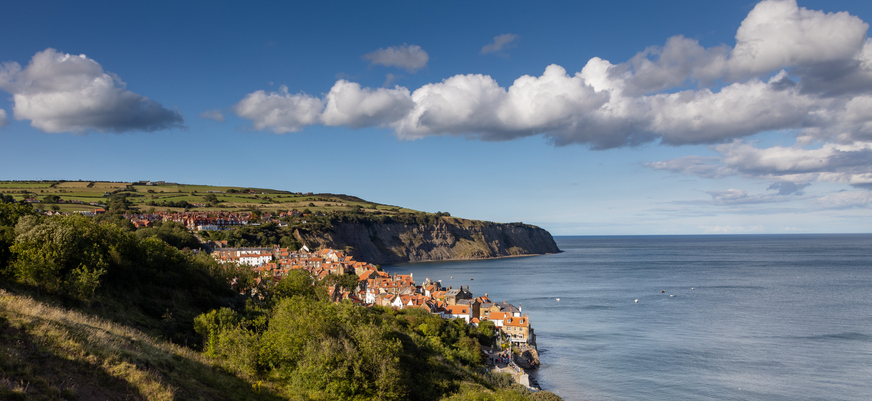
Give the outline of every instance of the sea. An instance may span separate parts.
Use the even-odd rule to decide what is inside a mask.
[[[508,301],[528,313],[537,338],[542,366],[534,373],[543,389],[554,392],[566,400],[872,400],[872,234],[781,235],[625,236],[555,236],[561,254],[474,261],[417,263],[386,266],[387,271],[414,275],[416,283],[427,277],[455,288],[468,285],[475,296],[487,294],[492,301]]]

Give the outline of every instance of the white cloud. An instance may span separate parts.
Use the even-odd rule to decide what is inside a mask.
[[[260,90],[249,94],[233,107],[235,112],[240,117],[252,120],[255,128],[259,130],[268,129],[276,133],[296,132],[306,126],[320,122],[320,115],[324,107],[323,103],[319,98],[304,94],[289,94],[286,86],[282,85],[279,92],[267,92]]]
[[[100,64],[84,55],[77,56],[58,52],[50,48],[35,54],[24,70],[17,62],[8,62],[0,66],[0,88],[13,95],[13,116],[19,120],[30,120],[33,127],[50,133],[99,131],[104,132],[151,131],[182,127],[183,118],[177,111],[168,109],[148,98],[126,90],[126,84],[115,74],[104,72]]]
[[[370,60],[371,64],[389,66],[401,68],[413,73],[418,70],[426,66],[429,59],[428,55],[420,46],[404,44],[400,46],[394,46],[377,50],[369,53],[363,56],[364,59]]]
[[[220,122],[224,122],[225,120],[223,113],[218,110],[207,110],[197,116],[203,119],[207,119],[216,121]]]
[[[736,33],[737,44],[731,53],[729,67],[734,76],[762,74],[789,66],[821,63],[851,58],[859,51],[866,39],[867,24],[858,18],[845,12],[829,13],[798,7],[796,0],[779,0],[777,1],[764,1],[756,5],[743,22]]]
[[[483,46],[481,50],[481,54],[486,54],[497,53],[506,48],[511,47],[514,41],[520,37],[515,34],[507,34],[509,33],[495,36],[493,42],[487,45]]]
[[[356,83],[339,80],[325,97],[326,106],[321,117],[323,124],[330,126],[341,126],[362,127],[383,125],[401,118],[414,106],[408,89],[400,87],[392,89],[380,88],[376,89],[362,88]]]
[[[6,111],[2,109],[0,109],[0,127],[2,127],[9,124],[7,123],[9,123]]]
[[[550,65],[540,77],[525,76],[518,78],[509,89],[502,88],[490,76],[475,74],[454,76],[436,84],[426,85],[411,93],[415,106],[404,118],[393,125],[398,136],[411,139],[442,133],[475,136],[488,140],[501,140],[550,131],[560,132],[573,129],[576,122],[583,117],[581,113],[597,109],[607,101],[607,94],[598,93],[579,76],[569,76],[561,66]]]
[[[597,150],[655,142],[666,145],[709,144],[721,155],[713,158],[692,156],[647,164],[651,168],[712,178],[734,175],[767,179],[779,196],[797,194],[811,182],[826,181],[872,189],[872,40],[867,37],[868,24],[846,12],[828,13],[799,7],[795,0],[765,0],[756,5],[737,29],[735,46],[702,47],[698,41],[681,36],[669,37],[663,46],[651,46],[623,63],[614,64],[598,57],[591,58],[579,72],[572,73],[557,65],[548,65],[540,76],[521,76],[507,87],[485,74],[456,75],[412,90],[402,87],[374,89],[340,79],[325,97],[254,92],[237,105],[237,115],[254,120],[254,128],[286,133],[311,124],[391,127],[400,139],[417,139],[435,135],[451,135],[493,141],[540,135],[555,145],[583,144]],[[426,66],[427,56],[420,47],[407,45],[374,51],[365,57],[373,63],[414,70]],[[798,142],[792,147],[758,148],[743,139],[767,131],[796,131]],[[499,51],[516,39],[510,34],[497,36],[482,52]],[[241,105],[248,101],[259,104],[255,112],[242,112]]]

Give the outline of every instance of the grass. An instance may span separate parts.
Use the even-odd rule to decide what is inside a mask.
[[[0,400],[105,399],[165,400],[186,399],[216,400],[233,399],[251,399],[272,400],[285,399],[276,395],[275,390],[251,379],[238,377],[226,372],[218,363],[190,349],[164,342],[132,328],[38,301],[26,296],[0,289],[0,391]]]
[[[87,188],[90,183],[89,181],[67,181],[69,182],[64,182],[56,184],[54,188]]]
[[[11,182],[0,182],[0,188],[9,189],[11,188],[18,189],[49,188],[55,181],[45,182],[17,182],[13,181]]]
[[[240,187],[177,184],[145,185],[134,185],[129,183],[80,181],[45,181],[41,182],[21,181],[0,181],[0,193],[12,194],[16,199],[23,199],[22,191],[33,192],[38,199],[48,195],[57,195],[66,200],[79,200],[86,203],[91,202],[107,203],[109,198],[102,196],[108,192],[134,195],[127,199],[140,211],[145,211],[153,207],[157,210],[184,211],[180,208],[168,208],[159,204],[165,201],[185,201],[191,203],[206,203],[204,199],[212,190],[225,193],[213,193],[221,203],[216,207],[191,209],[202,211],[240,211],[251,208],[275,213],[295,209],[300,210],[309,209],[313,212],[350,211],[359,206],[367,213],[379,212],[383,214],[406,213],[419,213],[415,210],[376,203],[354,197],[343,195],[325,194],[299,195],[292,192],[269,189]],[[93,207],[72,207],[61,205],[61,211],[89,210]],[[37,208],[50,210],[51,206],[46,204],[36,204]],[[257,193],[251,194],[241,192],[249,189]],[[158,204],[154,206],[146,205],[152,201]],[[232,189],[239,193],[226,193]],[[132,185],[133,191],[128,190],[128,185]]]

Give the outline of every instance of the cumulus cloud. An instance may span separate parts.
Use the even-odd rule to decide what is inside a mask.
[[[757,4],[740,26],[736,34],[737,43],[730,56],[729,67],[733,76],[756,75],[794,65],[813,65],[852,58],[862,47],[866,39],[868,24],[846,12],[828,13],[798,7],[796,0],[783,0],[779,1],[765,1]]]
[[[50,133],[95,131],[104,132],[151,131],[183,127],[183,118],[177,111],[168,109],[156,102],[126,89],[126,84],[115,74],[104,71],[100,64],[84,55],[72,55],[58,52],[50,48],[35,55],[24,69],[16,62],[8,62],[0,66],[0,89],[13,94],[13,116],[19,120],[30,120],[33,127]]]
[[[268,92],[261,90],[249,94],[233,107],[235,113],[240,117],[252,120],[255,129],[259,130],[268,129],[276,133],[296,132],[306,126],[320,122],[320,115],[324,108],[322,100],[316,97],[305,94],[290,94],[287,87],[282,85],[278,92]]]
[[[668,39],[663,47],[651,46],[624,63],[614,63],[595,57],[574,74],[557,65],[548,66],[540,77],[522,76],[506,88],[485,74],[457,75],[410,91],[413,108],[406,102],[395,102],[396,111],[382,113],[396,118],[392,121],[378,120],[379,125],[391,126],[400,138],[413,139],[434,135],[457,135],[486,140],[508,140],[524,136],[541,135],[556,145],[584,144],[598,150],[657,141],[668,145],[717,144],[771,130],[795,129],[812,138],[827,140],[836,138],[846,144],[859,139],[872,140],[872,96],[872,45],[866,42],[867,23],[847,13],[828,13],[801,8],[792,0],[767,0],[754,7],[737,32],[735,48],[724,45],[705,49],[696,41],[679,35]],[[822,66],[843,63],[854,76],[851,83],[869,77],[869,94],[832,96],[820,87],[833,80],[832,72],[822,73]],[[373,63],[415,69],[425,65],[426,57],[413,57],[421,48],[407,45],[380,50],[366,55]],[[512,36],[500,35],[482,51],[491,51],[511,43]],[[362,126],[356,118],[350,118],[351,126]],[[698,88],[676,90],[695,83]]]
[[[379,49],[375,51],[365,54],[363,58],[369,60],[371,64],[395,67],[401,68],[413,73],[426,66],[429,59],[428,54],[420,46],[403,44],[403,45]]]
[[[2,127],[9,124],[7,123],[9,123],[6,111],[2,109],[0,109],[0,127]]]
[[[397,87],[393,89],[380,88],[376,89],[362,88],[359,84],[343,80],[339,80],[325,97],[326,106],[321,117],[323,124],[330,126],[348,126],[357,128],[371,126],[379,126],[396,120],[406,114],[413,106],[409,91],[405,88]]]
[[[220,122],[224,122],[225,120],[223,113],[218,110],[207,110],[197,116],[203,119],[207,119],[216,121]]]
[[[521,76],[506,87],[485,73],[457,75],[413,89],[401,87],[375,89],[339,79],[327,95],[320,97],[299,94],[254,92],[236,106],[237,115],[253,120],[255,128],[284,132],[298,130],[310,124],[357,127],[390,127],[400,139],[417,139],[437,135],[452,135],[493,142],[537,135],[557,146],[580,144],[597,150],[651,143],[674,146],[708,144],[721,155],[713,157],[691,156],[647,164],[654,169],[712,178],[735,175],[767,179],[778,196],[796,195],[814,181],[840,182],[859,188],[872,188],[872,49],[872,41],[867,37],[868,23],[846,12],[828,13],[799,7],[795,0],[765,0],[753,7],[735,34],[735,44],[704,48],[698,41],[682,36],[668,37],[663,45],[647,47],[628,60],[615,63],[594,56],[576,73],[557,65],[548,65],[540,76]],[[426,66],[427,56],[418,46],[405,45],[376,51],[364,56],[373,63],[415,70]],[[767,131],[789,131],[798,134],[795,147],[758,148],[745,138]],[[483,48],[481,53],[498,52],[517,39],[508,33]]]
[[[508,34],[502,34],[494,37],[493,42],[482,47],[481,54],[488,54],[497,53],[504,49],[512,46],[515,40],[516,40],[520,37],[515,34]]]

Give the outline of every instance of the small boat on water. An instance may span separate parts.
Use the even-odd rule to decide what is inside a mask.
[[[560,298],[556,298],[556,301],[559,302],[560,302]]]
[[[636,298],[634,302],[637,303],[640,301],[637,299]]]

